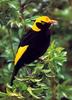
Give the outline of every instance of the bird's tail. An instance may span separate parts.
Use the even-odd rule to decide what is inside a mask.
[[[15,76],[16,76],[19,70],[18,66],[16,66],[18,65],[14,66],[14,68],[11,79],[10,84],[11,87],[13,84],[14,79],[15,81]]]

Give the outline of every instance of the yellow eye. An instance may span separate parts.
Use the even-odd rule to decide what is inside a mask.
[[[44,25],[46,23],[43,21],[41,21],[41,24]]]

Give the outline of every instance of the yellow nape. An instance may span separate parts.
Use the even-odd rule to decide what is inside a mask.
[[[38,22],[42,23],[40,22],[43,21],[47,23],[50,22],[51,19],[49,17],[45,16],[41,16],[37,18],[32,27],[33,30],[37,32],[39,32],[41,29],[38,28],[36,24]]]
[[[19,60],[25,52],[29,46],[30,45],[26,45],[22,47],[19,47],[19,48],[16,55],[14,65],[16,65]]]

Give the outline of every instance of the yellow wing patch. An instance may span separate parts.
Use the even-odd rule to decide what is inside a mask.
[[[19,47],[18,51],[16,55],[14,64],[16,65],[19,60],[24,53],[27,49],[29,46],[30,45],[26,45],[22,47]]]

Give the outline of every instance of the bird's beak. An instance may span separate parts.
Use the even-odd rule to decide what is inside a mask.
[[[58,25],[58,21],[54,20],[50,20],[49,23],[50,23],[50,27],[49,28],[51,32],[49,33],[54,34],[55,32],[55,30],[54,30],[57,25]],[[55,26],[55,27],[54,28],[54,26]]]
[[[54,20],[50,20],[49,23],[53,25],[58,25],[58,21]]]

